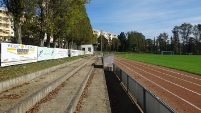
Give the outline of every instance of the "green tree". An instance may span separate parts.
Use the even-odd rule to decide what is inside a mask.
[[[97,48],[100,52],[101,50],[101,41],[102,43],[102,50],[105,51],[107,50],[108,42],[108,40],[102,35],[101,34],[98,38],[98,48]],[[102,37],[102,42],[101,40]]]
[[[182,50],[183,53],[187,53],[190,51],[187,51],[191,49],[188,48],[189,46],[188,47],[190,36],[192,33],[192,25],[190,24],[184,23],[180,26],[179,27],[179,32],[181,36],[182,41],[183,45],[182,43],[182,48],[183,52]]]
[[[30,19],[29,20],[27,16],[26,18],[27,18],[25,22],[22,27],[22,43],[24,44],[33,45],[37,45],[39,44],[39,40],[38,38],[40,35],[40,30],[38,26],[39,26],[38,19],[38,18],[39,17],[35,16],[33,17]]]
[[[14,31],[17,38],[17,43],[20,44],[22,43],[22,39],[21,30],[22,22],[24,21],[22,17],[23,17],[25,6],[26,8],[26,3],[27,5],[29,1],[23,0],[3,0],[3,2],[7,8],[8,9],[8,13],[11,15],[12,15],[14,22]]]
[[[160,33],[160,34],[157,38],[157,39],[159,46],[159,52],[163,51],[167,51],[167,44],[168,34],[164,32],[165,33]]]
[[[198,29],[199,33],[198,32],[199,36],[199,41],[201,41],[201,24],[199,24],[197,25]]]
[[[194,54],[200,54],[201,52],[201,36],[200,38],[201,34],[201,26],[199,23],[198,25],[194,25],[192,31],[192,33],[194,37],[194,43],[195,45],[194,50]],[[194,44],[191,42],[193,42],[191,38],[190,42],[191,41],[189,44]]]
[[[120,51],[125,51],[126,49],[126,45],[127,41],[126,36],[124,32],[121,32],[119,36],[118,34],[118,38],[121,44],[119,48]]]
[[[46,30],[47,21],[46,23],[47,14],[47,11],[49,3],[49,0],[38,0],[38,5],[40,9],[40,15],[39,13],[40,17],[40,46],[44,46],[44,41]]]
[[[173,51],[177,54],[178,54],[181,48],[180,47],[179,33],[179,27],[177,26],[175,26],[172,31],[173,35],[172,40],[172,42],[171,42],[173,46]]]
[[[153,48],[154,44],[153,46],[153,40],[151,39],[146,39],[146,52],[151,53],[153,52]]]
[[[67,48],[72,48],[74,44],[75,45],[79,46],[81,44],[87,41],[91,41],[92,42],[93,37],[92,28],[85,9],[84,4],[88,2],[84,0],[50,0],[47,6],[48,6],[48,10],[46,10],[45,20],[46,24],[41,24],[41,40],[43,40],[44,31],[47,35],[47,47],[49,44],[49,37],[52,36],[53,38],[54,47]]]
[[[127,36],[129,38],[127,38],[130,52],[131,51],[136,51],[138,49],[137,44],[138,46],[137,41],[137,37],[135,36],[136,34],[135,33],[137,32],[134,31],[130,31],[132,32],[127,32]]]
[[[126,51],[128,46],[127,41],[127,40],[126,36],[124,32],[121,32],[119,36],[118,34],[118,38],[120,42],[120,47],[119,49],[122,53],[122,51]]]
[[[145,45],[146,41],[145,43],[145,38],[143,34],[136,31],[131,31],[127,33],[128,40],[129,50],[137,52],[145,52]]]
[[[113,38],[112,41],[111,50],[114,51],[118,51],[119,49],[120,43],[119,39],[115,38]]]
[[[153,46],[153,53],[157,53],[157,42],[154,36],[153,44],[154,48]]]
[[[187,50],[189,54],[194,54],[192,53],[196,54],[197,53],[196,46],[196,39],[194,37],[190,37],[188,42],[187,49]]]

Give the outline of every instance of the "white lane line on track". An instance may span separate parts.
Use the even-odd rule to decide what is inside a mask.
[[[134,67],[144,72],[156,77],[160,79],[170,83],[184,89],[190,92],[194,93],[198,95],[201,95],[201,94],[197,92],[184,87],[175,83],[168,80],[162,78],[152,73],[146,71],[135,66]]]
[[[131,64],[126,63],[126,64],[138,69],[139,70],[151,75],[156,77],[169,83],[175,85],[188,91],[196,94],[200,96],[201,94],[197,92],[182,86],[170,81],[160,77],[152,73],[146,71],[135,66],[129,65]]]
[[[185,102],[197,109],[201,111],[201,108],[200,108],[197,106],[182,98],[170,91],[161,86],[156,83],[152,81],[140,74],[129,68],[128,66],[124,65],[125,67],[138,75],[152,83],[166,91],[171,94]],[[123,65],[122,63],[121,65]]]
[[[156,68],[162,70],[166,71],[180,75],[185,76],[189,78],[196,79],[196,80],[200,80],[201,82],[201,79],[190,76],[189,76],[185,74],[180,73],[172,71],[172,70],[165,69],[155,66],[147,64],[143,64],[145,65]],[[139,64],[141,63],[136,61],[131,60],[131,61]],[[119,59],[123,59],[123,58],[117,58]],[[128,60],[126,59],[124,59],[124,60]],[[130,61],[130,60],[129,59],[129,61]]]
[[[197,86],[201,87],[201,85],[196,83],[194,83],[190,81],[184,79],[174,76],[173,76],[169,74],[163,73],[157,70],[152,69],[148,67],[142,66],[143,67],[151,70],[162,74],[165,75],[170,76],[170,77],[178,79],[188,83],[193,84]]]
[[[178,77],[170,75],[170,74],[163,73],[157,70],[152,69],[148,67],[147,67],[140,65],[143,67],[151,70],[157,72],[171,77],[174,78],[181,80],[185,82],[193,84],[197,86],[201,87],[201,85],[196,83],[194,83],[192,82]],[[121,60],[117,60],[119,59],[116,60],[121,62]],[[129,64],[127,65],[131,65],[131,66],[133,65]]]
[[[196,83],[194,83],[192,82],[178,77],[170,75],[170,74],[163,73],[159,71],[152,69],[148,67],[147,67],[140,65],[143,67],[151,70],[156,72],[161,73],[168,76],[181,80],[185,82],[193,84],[197,86],[201,87],[201,85]],[[121,61],[117,59],[115,59],[118,61]],[[141,64],[137,62],[139,65]],[[166,69],[161,69],[164,70]],[[135,64],[135,61],[134,62]],[[146,65],[146,64],[145,63],[145,65]],[[153,66],[152,65],[152,67],[153,67]]]

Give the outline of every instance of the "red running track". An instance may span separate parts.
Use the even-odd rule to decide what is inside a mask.
[[[144,86],[156,95],[179,113],[201,113],[201,76],[186,72],[168,68],[151,64],[135,61],[117,57],[115,57],[115,64],[125,71],[126,72]]]

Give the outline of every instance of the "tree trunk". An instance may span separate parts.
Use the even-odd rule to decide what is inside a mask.
[[[42,30],[40,33],[40,46],[44,46],[44,40],[45,34]]]
[[[57,42],[57,40],[56,35],[53,35],[53,47],[56,48]]]
[[[64,43],[64,49],[67,49],[67,40],[65,38]]]
[[[59,42],[58,46],[59,44],[59,48],[63,48],[63,40],[59,38],[58,42]]]
[[[41,26],[40,37],[40,46],[44,46],[44,42],[45,32],[45,23],[46,25],[45,20],[46,14],[46,10],[45,10],[47,6],[45,4],[47,3],[43,0],[42,0],[40,4],[39,5],[41,9],[41,16],[40,14],[41,18],[41,21],[40,19],[41,23],[40,22]]]
[[[73,40],[72,40],[70,49],[74,48],[73,47]]]
[[[22,40],[21,29],[21,23],[17,23],[16,25],[17,33],[18,37],[17,35],[18,39],[17,37],[17,42],[18,44],[22,44]]]
[[[51,36],[48,32],[47,37],[47,41],[46,39],[47,47],[50,47],[50,36]]]
[[[68,41],[68,49],[70,49],[70,43],[72,42]]]

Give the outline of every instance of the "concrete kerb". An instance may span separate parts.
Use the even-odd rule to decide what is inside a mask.
[[[86,85],[91,74],[94,69],[94,68],[95,64],[97,63],[92,64],[94,65],[93,68],[92,66],[89,72],[88,71],[86,78],[83,80],[82,85],[81,85],[76,93],[67,106],[67,107],[64,113],[74,113],[76,111],[76,107],[83,92],[85,87],[86,87]]]
[[[17,84],[21,82],[25,82],[37,77],[41,75],[46,74],[50,72],[55,71],[57,69],[68,66],[70,64],[81,60],[82,59],[77,59],[79,60],[76,60],[69,62],[59,65],[55,66],[45,69],[32,73],[25,75],[10,79],[0,82],[0,92],[7,89],[7,88]]]
[[[76,109],[76,107],[83,92],[89,78],[94,68],[93,66],[88,73],[85,79],[83,80],[82,85],[81,85],[76,93],[69,103],[65,112],[66,113],[74,113],[74,112]]]
[[[15,105],[11,108],[4,111],[3,113],[23,113],[27,111],[32,107],[39,101],[43,98],[50,92],[57,87],[62,83],[68,78],[76,72],[85,65],[86,65],[86,62],[84,63],[75,69],[70,72],[67,73],[62,76],[51,83],[49,84],[45,87],[34,93],[28,97],[26,98],[22,101]]]

